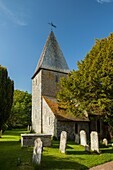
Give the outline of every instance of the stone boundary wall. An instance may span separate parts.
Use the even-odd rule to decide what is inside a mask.
[[[37,138],[41,138],[42,142],[43,142],[43,146],[48,147],[52,146],[51,145],[51,135],[43,134],[21,134],[21,146],[24,147],[30,146],[34,146],[34,142]]]

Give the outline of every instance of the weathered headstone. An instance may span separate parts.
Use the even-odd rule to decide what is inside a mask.
[[[27,131],[29,131],[29,124],[27,127]]]
[[[95,152],[99,153],[99,144],[98,133],[96,131],[92,131],[90,135],[91,141],[91,150],[93,151],[97,151]]]
[[[113,143],[111,145],[113,150]]]
[[[60,140],[60,145],[59,150],[60,148],[61,153],[65,153],[66,152],[67,138],[67,132],[66,131],[62,131],[61,133]]]
[[[86,132],[83,130],[81,130],[80,133],[80,144],[84,146],[87,145],[86,136]]]
[[[28,131],[31,131],[32,130],[32,126],[28,125],[27,128]]]
[[[42,164],[41,163],[42,149],[42,142],[40,138],[37,138],[34,143],[33,156],[33,162],[38,165]]]
[[[103,144],[106,146],[108,146],[108,141],[105,137],[103,140]]]
[[[78,134],[75,134],[75,143],[78,144],[79,144],[80,138]]]

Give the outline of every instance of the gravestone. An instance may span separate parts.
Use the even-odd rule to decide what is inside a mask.
[[[75,134],[75,143],[78,144],[79,144],[79,142],[80,138],[78,134]]]
[[[29,124],[27,127],[27,131],[29,131]]]
[[[111,145],[113,150],[113,143]]]
[[[60,153],[65,153],[66,151],[67,137],[67,132],[66,131],[62,131],[60,137],[60,145],[59,150],[62,152]]]
[[[31,131],[32,130],[32,126],[28,125],[27,128],[28,131]]]
[[[87,145],[86,138],[86,132],[83,130],[81,130],[80,133],[80,144],[83,146]]]
[[[91,141],[91,150],[93,151],[97,151],[95,152],[99,153],[99,144],[98,133],[96,131],[92,131],[90,135]]]
[[[108,146],[108,141],[105,137],[103,140],[103,144],[106,146]]]
[[[37,138],[34,143],[33,154],[33,163],[37,164],[38,165],[42,164],[41,163],[42,149],[42,142],[40,138]]]

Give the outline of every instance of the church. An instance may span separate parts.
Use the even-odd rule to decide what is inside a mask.
[[[51,135],[57,137],[55,138],[60,138],[60,134],[63,130],[67,132],[68,138],[69,139],[73,140],[75,137],[75,135],[80,133],[80,130],[85,130],[87,134],[88,138],[89,136],[89,132],[92,130],[96,130],[102,137],[103,131],[102,133],[103,124],[101,120],[95,115],[95,119],[91,120],[86,116],[80,119],[78,119],[73,116],[68,115],[63,112],[63,111],[59,110],[58,104],[57,103],[56,94],[58,90],[58,83],[61,77],[66,77],[67,75],[70,71],[67,63],[60,48],[53,31],[51,31],[48,37],[45,45],[41,55],[34,73],[32,77],[32,129],[37,133],[51,134]]]

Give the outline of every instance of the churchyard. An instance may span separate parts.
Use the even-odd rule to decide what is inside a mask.
[[[52,146],[50,147],[44,147],[42,152],[41,165],[36,169],[67,169],[82,170],[89,169],[89,168],[99,164],[113,160],[113,151],[111,143],[110,143],[106,146],[107,142],[105,138],[104,140],[104,144],[99,144],[99,154],[97,151],[97,153],[92,151],[88,152],[89,151],[85,151],[85,147],[77,144],[74,143],[76,142],[67,141],[67,146],[64,139],[66,135],[65,132],[62,136],[62,137],[65,144],[64,147],[62,143],[60,145],[60,141],[52,141]],[[0,140],[0,170],[33,170],[34,168],[32,160],[33,154],[33,147],[21,147],[20,134],[27,133],[28,133],[28,131],[20,130],[13,130],[9,131],[5,131],[5,132]],[[81,132],[84,134],[82,143],[84,145],[85,132]],[[63,148],[63,154],[62,151],[62,146]]]

